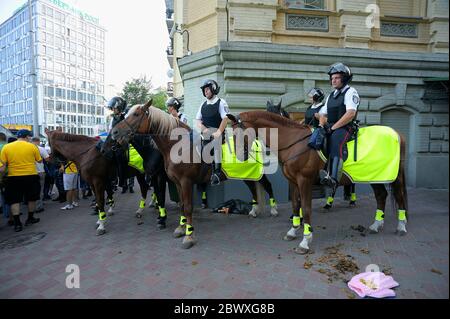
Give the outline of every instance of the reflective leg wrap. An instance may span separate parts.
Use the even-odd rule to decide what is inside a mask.
[[[158,205],[158,202],[157,197],[155,193],[152,193],[152,199],[154,204],[157,205]]]
[[[99,220],[102,221],[106,220],[106,213],[104,212],[99,212]]]
[[[159,217],[161,218],[165,218],[166,216],[166,209],[161,207],[159,209]],[[181,222],[180,223],[181,225]]]
[[[357,200],[356,193],[351,193],[351,198],[349,199],[353,202]]]
[[[326,204],[331,206],[333,204],[334,200],[334,198],[330,196],[327,198]]]
[[[373,233],[377,233],[383,229],[384,223],[384,212],[381,210],[377,209],[374,223],[370,226],[369,227],[370,232]]]
[[[300,222],[301,225],[303,221],[303,212],[301,207],[299,210]]]
[[[188,224],[186,224],[186,236],[190,236],[192,235],[194,230],[193,226],[192,226]]]
[[[139,208],[144,209],[145,207],[145,199],[141,199],[139,203]]]
[[[187,220],[188,219],[184,216],[180,216],[180,226],[184,226],[186,224]]]
[[[294,216],[293,219],[293,227],[297,228],[298,227],[301,225],[301,217],[299,216]]]
[[[202,200],[206,200],[206,192],[202,192],[202,198],[201,196]]]
[[[398,220],[401,221],[405,221],[406,223],[406,211],[404,210],[398,210]]]
[[[305,223],[304,226],[304,236],[308,236],[308,235],[312,234],[313,230],[311,226],[310,225]]]
[[[382,221],[384,220],[384,216],[385,216],[383,211],[382,210],[378,210],[377,208],[375,219],[377,221]]]
[[[270,198],[269,201],[271,207],[272,207],[276,206],[276,202],[274,198]]]
[[[258,204],[256,200],[253,199],[251,203],[251,204],[253,207],[257,205]]]

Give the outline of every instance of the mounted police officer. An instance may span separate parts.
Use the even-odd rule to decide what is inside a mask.
[[[312,103],[306,110],[305,114],[305,118],[302,122],[302,124],[310,125],[311,126],[315,128],[319,127],[319,116],[320,118],[319,112],[324,105],[323,100],[325,96],[325,95],[322,89],[318,88],[313,88],[309,91],[308,96]]]
[[[125,119],[125,116],[127,108],[127,102],[121,97],[115,96],[108,102],[107,107],[109,109],[113,112],[109,127],[109,132],[120,122]],[[119,181],[119,186],[122,187],[122,193],[126,192],[127,188],[128,188],[127,181],[125,177],[125,173],[128,165],[128,160],[123,152],[116,152],[115,155],[117,166]]]
[[[201,87],[202,93],[206,100],[201,105],[196,115],[197,125],[201,132],[204,139],[204,145],[213,142],[214,144],[214,170],[211,176],[211,185],[216,185],[220,184],[221,164],[221,146],[223,139],[223,133],[228,122],[227,113],[229,113],[229,109],[225,100],[216,97],[220,90],[220,88],[216,81],[209,79],[204,81]]]
[[[328,172],[322,169],[320,172],[321,183],[327,185],[335,190],[338,184],[342,174],[342,166],[347,157],[347,151],[346,144],[352,136],[354,131],[352,123],[355,118],[360,101],[359,96],[355,88],[349,86],[353,75],[349,67],[339,62],[330,66],[328,72],[331,84],[334,90],[327,98],[325,104],[319,112],[320,116],[319,122],[319,126],[324,127],[328,134],[329,149]]]
[[[166,101],[166,106],[168,110],[169,113],[180,120],[182,122],[185,124],[188,124],[188,120],[186,116],[178,110],[180,109],[182,105],[180,101],[176,98],[172,97]]]

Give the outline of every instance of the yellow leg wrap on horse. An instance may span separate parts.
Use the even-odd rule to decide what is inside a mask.
[[[293,227],[297,227],[300,226],[301,222],[301,220],[300,216],[293,216]]]
[[[165,208],[161,208],[160,206],[159,211],[159,216],[161,217],[165,217],[166,215],[166,210]]]
[[[300,208],[299,213],[300,218],[303,218],[303,213],[302,208]]]
[[[384,220],[384,212],[381,210],[377,209],[375,219],[376,221],[380,221]]]
[[[186,236],[192,235],[194,229],[193,226],[192,226],[188,224],[186,224]]]
[[[103,220],[102,221],[106,219],[106,213],[104,212],[99,212],[99,220]]]
[[[184,216],[180,216],[180,225],[183,226],[186,224],[187,220],[188,219]]]
[[[200,198],[205,199],[206,199],[206,192],[202,192],[202,197]]]
[[[406,219],[406,211],[404,210],[398,210],[398,219],[401,221],[405,221]]]
[[[332,205],[332,204],[334,200],[334,198],[330,196],[328,197],[327,198],[326,204],[328,205]]]
[[[139,203],[139,208],[143,209],[144,207],[145,209],[145,199],[141,199]]]
[[[270,198],[269,201],[271,207],[274,207],[276,204],[276,202],[274,198]]]
[[[356,201],[357,197],[356,198],[356,193],[351,193],[351,201]]]
[[[304,226],[304,233],[302,234],[306,235],[310,235],[312,232],[312,227],[308,224],[305,223]]]
[[[257,205],[257,201],[253,199],[252,198],[252,203],[251,201],[252,207],[253,207]]]

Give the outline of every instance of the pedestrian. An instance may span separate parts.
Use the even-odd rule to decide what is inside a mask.
[[[36,205],[36,213],[40,213],[40,212],[44,211],[43,202],[43,198],[45,194],[44,192],[45,172],[44,162],[48,162],[50,158],[50,157],[46,149],[40,145],[41,142],[39,137],[36,136],[31,139],[32,143],[38,147],[41,157],[44,160],[41,162],[36,162],[36,166],[39,177],[41,193],[40,191],[40,198],[37,200]]]
[[[11,211],[14,222],[14,230],[17,232],[22,230],[23,228],[20,218],[20,204],[25,200],[28,204],[28,217],[25,223],[25,226],[31,225],[40,221],[40,219],[34,217],[36,200],[39,199],[40,189],[39,178],[36,167],[36,162],[42,161],[38,148],[33,144],[28,141],[32,134],[29,130],[22,129],[17,132],[17,141],[11,143],[3,146],[0,156],[1,165],[0,170],[7,170],[7,179],[5,187],[5,202],[11,205]]]
[[[79,206],[78,202],[76,201],[78,189],[78,171],[76,166],[74,162],[68,161],[66,165],[62,164],[60,169],[63,173],[64,190],[66,191],[66,198],[67,204],[60,209],[64,210],[70,210],[74,208]]]

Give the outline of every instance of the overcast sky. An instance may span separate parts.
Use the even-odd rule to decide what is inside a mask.
[[[73,5],[78,9],[99,18],[99,24],[107,30],[105,49],[105,86],[111,85],[107,91],[120,91],[127,80],[145,75],[152,78],[154,87],[162,86],[166,87],[168,80],[167,73],[169,66],[165,51],[169,43],[169,39],[165,19],[165,0],[129,0],[123,1],[101,0],[62,0],[66,3]],[[10,17],[15,10],[27,1],[21,0],[0,0],[0,24]]]

